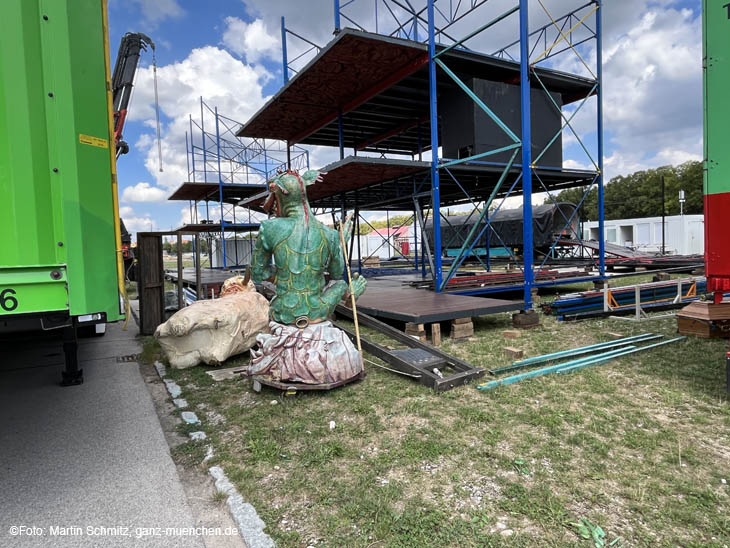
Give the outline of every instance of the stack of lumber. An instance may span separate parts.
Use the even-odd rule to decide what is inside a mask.
[[[636,285],[608,289],[610,293],[609,302],[610,310],[604,312],[604,290],[593,290],[565,295],[553,301],[542,305],[543,312],[557,316],[559,320],[574,320],[600,316],[607,314],[613,315],[634,313],[636,304]],[[700,294],[706,293],[706,281],[705,277],[682,279],[682,298],[677,301],[678,289],[678,280],[638,284],[640,292],[640,304],[643,309],[648,311],[683,306],[687,303],[697,299]]]

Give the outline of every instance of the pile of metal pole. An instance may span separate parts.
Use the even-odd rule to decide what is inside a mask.
[[[686,338],[682,336],[642,346],[637,344],[664,338],[659,334],[645,333],[639,335],[539,356],[517,361],[510,365],[490,370],[490,374],[495,375],[552,363],[544,367],[505,377],[478,385],[478,389],[483,391],[506,385],[514,384],[523,380],[554,373],[571,373],[589,367],[603,364],[622,357],[677,342]]]
[[[551,302],[542,305],[543,312],[557,316],[559,320],[569,320],[584,319],[608,314],[613,315],[631,313],[635,312],[636,302],[636,285],[605,289],[603,290],[594,290],[565,295]],[[686,303],[695,300],[706,291],[706,281],[704,277],[638,284],[640,305],[643,309],[666,308],[674,306],[681,307]]]

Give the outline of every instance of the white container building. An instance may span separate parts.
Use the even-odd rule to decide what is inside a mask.
[[[638,251],[644,251],[651,253],[662,252],[662,217],[656,217],[640,218],[604,221],[606,242],[632,248]],[[665,253],[672,255],[691,255],[704,253],[704,215],[676,215],[665,217]],[[588,221],[583,223],[583,238],[587,240],[598,240],[598,221]]]

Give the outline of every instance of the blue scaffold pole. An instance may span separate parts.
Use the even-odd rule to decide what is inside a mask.
[[[598,177],[598,207],[599,241],[599,275],[605,276],[605,245],[604,202],[603,149],[604,144],[603,139],[603,106],[602,101],[603,97],[602,76],[602,4],[601,0],[597,0],[598,8],[596,12],[596,53],[598,86],[597,97],[597,156],[599,172]]]
[[[435,33],[434,0],[428,0],[427,8],[428,12],[428,20],[429,40],[428,44],[429,64],[429,89],[430,111],[431,151],[432,155],[431,168],[433,231],[433,236],[434,282],[435,290],[439,293],[442,289],[442,267],[440,217],[440,197],[438,159],[438,126],[435,51]]]
[[[531,146],[531,125],[529,63],[529,23],[528,0],[520,0],[520,12],[519,16],[520,34],[520,69],[522,165],[523,205],[523,247],[524,291],[524,309],[529,311],[532,307],[532,289],[534,281],[533,264],[533,230],[532,207],[531,201],[532,195]]]
[[[281,29],[282,51],[282,68],[283,80],[284,84],[287,84],[289,79],[288,76],[287,44],[286,35],[285,18],[283,15],[281,18]]]

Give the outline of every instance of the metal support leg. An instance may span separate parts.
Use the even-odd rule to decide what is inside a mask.
[[[289,79],[288,74],[287,43],[286,34],[285,18],[283,15],[281,18],[281,30],[282,52],[282,73],[284,84],[285,85],[287,84]]]
[[[83,370],[78,367],[78,346],[76,329],[75,325],[63,328],[63,347],[65,358],[65,368],[62,374],[61,386],[71,386],[83,384]]]
[[[532,207],[532,191],[531,122],[529,58],[528,0],[520,0],[520,74],[521,108],[522,177],[523,193],[523,243],[524,297],[524,310],[532,310],[532,289],[534,281],[533,264],[533,230]]]
[[[414,198],[414,204],[416,207],[416,212],[422,235],[422,251],[424,251],[428,259],[432,277],[435,281],[435,267],[425,227],[425,223],[421,214],[420,206]],[[423,275],[425,278],[425,261],[422,256]]]
[[[179,231],[177,234],[177,296],[178,310],[182,310],[184,306],[183,287],[183,266],[182,235]],[[225,240],[221,242],[225,247]]]
[[[205,299],[205,295],[202,291],[201,278],[201,252],[200,245],[201,241],[200,234],[196,234],[194,238],[195,238],[195,265],[196,287],[196,296],[198,300]]]
[[[598,86],[597,93],[597,155],[599,172],[598,187],[599,255],[599,272],[600,276],[605,276],[605,242],[604,187],[604,148],[603,125],[603,88],[602,73],[603,69],[602,64],[602,38],[603,0],[597,0],[597,4],[599,8],[596,14],[596,62]]]
[[[417,271],[419,266],[418,263],[418,225],[416,209],[414,206],[414,220],[413,224],[414,244],[414,267]],[[415,188],[414,191],[415,194]]]
[[[360,213],[359,206],[356,210],[355,221],[356,219],[356,226],[355,228],[357,232],[357,247],[358,269],[358,274],[362,276],[362,262],[361,245],[360,222]]]
[[[440,292],[442,283],[442,252],[440,214],[440,192],[438,146],[439,148],[437,102],[437,79],[435,59],[435,46],[436,42],[435,29],[435,15],[434,0],[427,0],[428,28],[429,38],[428,42],[429,64],[429,88],[430,110],[431,152],[432,156],[431,163],[431,191],[433,227],[433,258],[432,273],[434,280],[434,288],[436,292]]]

